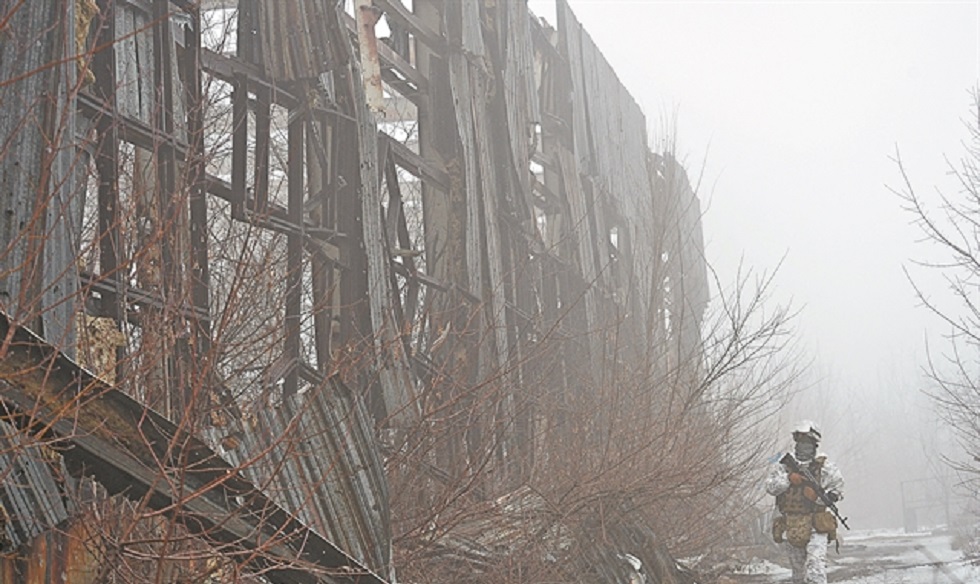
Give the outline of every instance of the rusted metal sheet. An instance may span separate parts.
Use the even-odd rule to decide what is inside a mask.
[[[5,314],[0,313],[0,337],[9,339],[0,368],[0,402],[25,417],[26,427],[43,427],[53,440],[72,447],[62,451],[68,470],[83,471],[104,486],[110,494],[120,494],[140,500],[153,509],[172,509],[175,501],[189,531],[238,550],[263,549],[262,554],[251,558],[272,582],[326,582],[315,571],[296,566],[295,558],[331,572],[335,581],[381,583],[385,580],[308,527],[295,521],[292,513],[283,510],[201,441],[128,396],[94,378],[28,330],[14,326]],[[185,460],[185,474],[179,483],[162,479],[167,474],[160,461]]]
[[[17,554],[6,554],[0,557],[0,581],[4,584],[96,584],[98,575],[97,541],[93,533],[83,521],[69,523],[59,529],[50,529],[37,536]]]
[[[381,14],[381,10],[373,6],[371,0],[355,0],[354,5],[358,39],[361,76],[363,80],[365,97],[368,107],[376,114],[383,114],[385,104],[381,73],[381,66],[378,52],[379,48],[378,39],[375,33],[375,27]]]
[[[242,457],[268,449],[270,457],[254,466],[253,482],[267,483],[263,497],[300,516],[331,567],[367,565],[373,573],[388,574],[391,556],[385,478],[376,450],[382,434],[401,465],[409,428],[420,430],[411,446],[434,448],[438,472],[460,480],[486,452],[491,483],[519,482],[543,444],[532,423],[556,427],[532,411],[532,399],[556,399],[601,378],[609,338],[640,353],[658,353],[674,334],[692,347],[707,291],[696,197],[679,168],[650,154],[642,112],[563,0],[558,3],[559,30],[545,30],[528,16],[526,2],[416,0],[411,11],[400,0],[357,1],[359,17],[383,8],[394,28],[390,46],[372,37],[370,18],[357,21],[331,1],[224,0],[204,5],[231,12],[238,29],[237,54],[218,55],[201,49],[194,2],[102,1],[94,63],[95,84],[78,103],[77,132],[87,133],[86,118],[95,124],[99,258],[85,279],[91,310],[147,345],[155,333],[176,341],[146,358],[177,378],[168,394],[192,379],[232,411],[236,395],[264,397],[282,405],[242,420]],[[284,384],[255,390],[248,375],[225,383],[219,363],[231,344],[211,322],[212,312],[242,301],[209,280],[211,231],[228,223],[241,227],[285,262],[270,266],[272,301],[248,316],[268,323],[270,341],[258,367]],[[78,456],[103,468],[105,481],[119,490],[126,476],[151,493],[149,470],[95,439],[109,440],[96,433],[78,445]],[[419,134],[392,132],[392,120],[380,122],[367,105],[385,92],[417,106]],[[112,397],[102,413],[126,439],[141,440],[132,432],[138,405]],[[73,278],[71,248],[45,247],[45,266]],[[682,306],[695,316],[682,330],[666,328],[670,307]],[[44,219],[65,226],[59,242],[70,241],[76,211],[59,199],[68,214]],[[363,404],[325,377],[336,366]],[[34,193],[19,192],[17,218],[29,218]],[[10,381],[7,398],[28,409],[24,388]],[[228,512],[221,504],[203,497],[195,514]],[[203,93],[210,83],[235,85],[233,97]],[[44,300],[50,305],[74,291],[70,281]],[[428,444],[431,429],[461,443]],[[442,406],[469,425],[449,428]],[[249,524],[232,522],[227,537],[241,537]],[[35,78],[24,78],[33,96],[44,93]],[[9,261],[20,262],[30,250],[14,247]],[[37,16],[58,2],[32,5]],[[45,336],[58,329],[51,319],[43,323]],[[141,224],[157,238],[134,236]],[[74,298],[58,305],[74,316]],[[159,331],[147,324],[146,314],[156,314]],[[7,242],[30,237],[13,229]],[[371,97],[365,93],[362,72],[371,80]],[[493,496],[480,485],[474,497]],[[154,493],[160,506],[169,494]]]

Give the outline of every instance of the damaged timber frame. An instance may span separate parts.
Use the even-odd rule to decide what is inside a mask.
[[[697,352],[708,290],[698,202],[679,163],[649,151],[645,117],[563,0],[557,0],[557,29],[531,15],[524,1],[391,0],[33,0],[0,2],[0,242],[0,395],[4,433],[52,445],[58,464],[19,462],[0,453],[0,470],[23,469],[26,485],[1,487],[7,545],[64,565],[91,562],[92,550],[59,553],[38,543],[54,528],[67,529],[81,504],[54,501],[90,478],[107,497],[122,496],[164,513],[179,507],[182,528],[271,582],[383,582],[392,578],[391,480],[407,452],[420,449],[437,420],[465,420],[418,470],[437,480],[471,481],[486,500],[525,484],[560,421],[547,419],[537,406],[608,382],[609,362],[627,357],[639,370],[667,370]],[[0,568],[2,582],[61,582],[66,575],[28,575],[30,561],[9,559]],[[492,479],[470,475],[473,467],[493,468]],[[161,474],[183,467],[179,481]]]

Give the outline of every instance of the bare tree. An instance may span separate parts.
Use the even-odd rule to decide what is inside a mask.
[[[709,305],[704,322],[694,327],[698,340],[682,351],[651,345],[639,354],[615,342],[631,325],[620,316],[589,333],[607,340],[606,353],[581,390],[569,392],[549,378],[561,370],[553,361],[563,340],[559,322],[525,358],[544,371],[532,399],[515,401],[512,417],[498,418],[500,424],[515,425],[521,414],[532,407],[537,421],[535,464],[525,482],[516,488],[494,482],[496,432],[471,437],[467,480],[460,480],[431,466],[432,453],[465,436],[466,422],[494,409],[507,396],[500,383],[491,382],[458,394],[458,400],[427,411],[426,423],[433,430],[418,448],[393,467],[396,563],[402,577],[449,581],[459,577],[460,563],[468,560],[469,578],[475,568],[485,583],[584,578],[598,570],[627,569],[621,554],[630,554],[651,570],[660,565],[665,571],[655,581],[680,578],[667,552],[695,556],[724,549],[740,539],[762,495],[756,482],[774,448],[773,416],[792,396],[803,364],[793,342],[792,312],[771,302],[774,274],[757,275],[748,269],[729,285],[714,281],[720,293]],[[689,330],[689,324],[678,294],[673,312],[673,330]],[[423,469],[421,473],[402,474],[401,468]]]
[[[353,23],[372,57],[385,56],[386,92],[412,95],[423,107],[374,93],[374,106],[415,110],[379,123],[367,107],[346,13],[325,2],[0,1],[0,99],[9,115],[0,120],[0,196],[7,197],[0,254],[0,394],[4,404],[1,497],[13,512],[4,529],[21,554],[40,553],[48,539],[80,543],[78,582],[381,580],[395,567],[405,581],[458,581],[460,565],[489,582],[614,579],[637,558],[649,570],[678,573],[666,550],[692,555],[724,543],[756,497],[751,485],[768,445],[765,424],[787,395],[796,375],[787,310],[768,308],[773,277],[743,274],[710,303],[697,197],[676,160],[648,152],[641,113],[565,9],[566,46],[555,48],[547,30],[534,30],[523,3],[416,2],[416,16],[387,1],[396,30],[384,46],[372,35],[378,12],[367,2],[356,2]],[[582,92],[604,89],[618,98],[584,113]],[[601,79],[570,68],[558,49],[598,65]],[[533,119],[543,95],[549,103],[540,121]],[[423,43],[409,49],[408,26]],[[535,159],[550,165],[534,176]]]
[[[306,374],[305,395],[284,396],[277,386],[298,369],[275,357],[284,342],[282,301],[289,281],[303,279],[284,264],[288,237],[249,224],[233,223],[231,204],[203,198],[203,184],[208,165],[221,165],[231,110],[225,84],[199,81],[201,20],[198,3],[4,0],[0,5],[0,198],[3,209],[0,249],[0,529],[3,543],[0,565],[4,581],[145,582],[380,581],[390,562],[383,505],[360,504],[366,515],[345,514],[346,525],[325,525],[319,496],[343,483],[359,493],[379,492],[380,459],[373,447],[363,403],[334,376]],[[336,458],[323,444],[362,435],[361,449]],[[62,574],[36,574],[33,560],[47,553],[65,566]],[[202,301],[211,260],[220,276]],[[338,549],[336,531],[363,535]],[[273,183],[269,189],[274,200],[286,185]]]
[[[966,476],[975,487],[980,477],[980,302],[980,220],[980,117],[966,124],[970,136],[965,145],[966,151],[959,161],[948,160],[949,171],[959,186],[953,193],[938,191],[927,196],[915,188],[900,156],[896,153],[894,159],[901,174],[902,186],[891,190],[897,194],[927,243],[937,246],[941,259],[917,261],[916,265],[940,274],[946,286],[947,295],[937,298],[935,292],[926,290],[914,274],[906,269],[907,276],[922,306],[945,323],[949,331],[939,351],[930,351],[926,372],[933,383],[928,392],[936,403],[943,418],[955,432],[967,457],[951,456],[950,462]],[[980,94],[974,93],[975,111],[980,113]]]

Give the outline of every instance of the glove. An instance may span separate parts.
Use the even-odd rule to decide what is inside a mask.
[[[804,486],[803,493],[804,497],[814,503],[817,499],[817,493],[813,488],[809,486]]]
[[[789,480],[792,485],[797,486],[803,483],[805,479],[801,474],[793,472],[788,475]]]
[[[834,503],[838,502],[842,498],[841,495],[837,492],[832,490],[827,492],[827,496],[830,500],[830,501]]]

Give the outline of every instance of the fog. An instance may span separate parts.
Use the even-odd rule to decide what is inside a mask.
[[[919,305],[904,272],[907,268],[931,298],[946,302],[941,274],[915,266],[912,259],[937,259],[939,251],[917,241],[921,238],[890,188],[904,186],[894,159],[899,153],[916,189],[922,193],[958,191],[946,161],[962,158],[980,59],[980,9],[977,2],[792,2],[665,2],[634,0],[569,0],[571,7],[647,115],[653,148],[670,144],[700,184],[707,258],[722,282],[733,282],[740,263],[759,271],[777,271],[775,301],[800,310],[796,323],[802,359],[809,364],[797,398],[778,421],[785,433],[795,418],[814,418],[824,429],[823,449],[842,467],[849,488],[842,508],[857,528],[903,526],[902,489],[935,493],[939,488],[921,481],[950,474],[941,457],[959,456],[950,432],[935,416],[922,372],[929,351],[942,354],[947,329]],[[554,0],[530,0],[530,10],[554,24]],[[911,523],[935,523],[938,511],[922,509]]]

